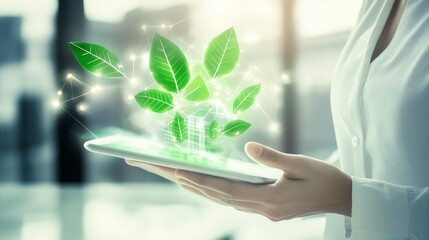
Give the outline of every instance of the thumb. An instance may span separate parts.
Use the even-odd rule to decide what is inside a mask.
[[[255,142],[248,142],[245,146],[245,151],[248,156],[254,160],[264,165],[271,167],[280,169],[289,174],[293,176],[300,175],[305,171],[302,165],[304,159],[301,159],[298,155],[288,154],[283,153],[263,145]]]

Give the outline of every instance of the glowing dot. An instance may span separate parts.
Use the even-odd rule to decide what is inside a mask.
[[[132,95],[128,95],[127,99],[130,100],[132,100],[134,97]]]
[[[58,100],[53,100],[52,105],[54,106],[52,107],[59,108],[61,104],[60,103]]]
[[[123,68],[123,65],[118,65],[119,68]]]
[[[160,25],[161,29],[165,29],[166,28],[166,24],[162,24]]]
[[[60,96],[64,93],[60,90],[58,90],[57,93],[58,96]]]
[[[270,130],[273,132],[277,132],[279,128],[278,124],[277,123],[273,123],[272,125],[271,123]]]
[[[146,26],[145,24],[141,26],[141,29],[145,31],[147,30],[147,24]]]
[[[238,131],[234,134],[237,136],[241,133]]]
[[[252,32],[250,32],[244,35],[244,39],[243,39],[247,44],[252,45],[257,44],[259,41],[259,37],[256,33]]]
[[[84,112],[88,109],[87,108],[86,104],[82,103],[78,105],[78,110],[82,112]]]
[[[101,90],[102,90],[101,86],[97,85],[95,85],[95,86],[91,88],[91,92],[94,93],[96,93],[100,91]]]
[[[173,28],[173,25],[171,25],[167,26],[171,29]]]
[[[143,54],[143,64],[147,65],[149,62],[149,53],[147,52]]]
[[[131,78],[133,79],[130,79],[130,81],[132,85],[136,85],[137,84],[137,80],[135,78]]]
[[[97,77],[100,77],[100,74],[99,73],[95,73],[96,78]]]
[[[68,79],[72,79],[73,77],[74,76],[70,73],[68,73],[66,77]]]
[[[281,75],[281,80],[284,82],[282,83],[289,84],[291,83],[290,78],[288,74],[285,73]]]
[[[136,59],[136,55],[132,54],[131,56],[130,54],[130,59],[131,61],[135,61]]]

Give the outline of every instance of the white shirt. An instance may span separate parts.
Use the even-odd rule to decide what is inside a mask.
[[[393,5],[394,0],[364,0],[358,21],[347,42],[340,57],[334,77],[331,92],[331,107],[341,169],[352,176],[352,196],[351,239],[429,239],[429,0],[409,0],[406,6],[394,36],[387,48],[370,64],[370,59]],[[344,221],[338,221],[338,215],[336,224],[327,223],[327,233],[331,234],[327,239],[335,239],[332,234],[336,232],[339,239],[344,239]],[[328,228],[335,226],[339,228],[334,231]]]

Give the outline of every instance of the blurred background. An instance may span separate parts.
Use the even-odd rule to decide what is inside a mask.
[[[263,88],[256,107],[246,113],[245,118],[253,124],[251,130],[235,140],[239,150],[246,141],[255,140],[284,151],[308,155],[325,160],[336,148],[329,104],[330,83],[339,54],[356,19],[362,0],[343,1],[339,0],[274,0],[270,1],[186,0],[132,0],[114,1],[92,0],[0,0],[0,239],[256,239],[321,239],[324,225],[323,216],[278,223],[272,223],[261,217],[240,213],[217,206],[183,191],[153,174],[127,166],[122,160],[99,156],[84,151],[82,144],[90,133],[86,128],[94,132],[107,128],[119,128],[141,133],[152,133],[148,126],[155,120],[141,111],[129,97],[148,85],[147,75],[147,51],[154,32],[159,32],[173,40],[194,63],[202,62],[203,49],[211,39],[231,26],[235,27],[241,50],[239,65],[235,76],[250,82],[262,82]],[[88,94],[85,85],[67,81],[67,74],[71,73],[89,86],[98,86],[102,80],[81,70],[68,47],[68,41],[94,42],[106,46],[117,54],[128,73],[135,63],[136,82],[123,84],[120,79],[101,83],[124,87],[104,89],[98,94]],[[141,61],[131,61],[132,54],[141,57]],[[59,98],[61,107],[54,107]]]

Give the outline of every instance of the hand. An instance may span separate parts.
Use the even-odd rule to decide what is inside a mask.
[[[262,145],[252,142],[245,145],[245,149],[248,156],[265,165],[283,170],[284,174],[275,183],[266,185],[257,185],[227,180],[196,173],[180,170],[175,170],[175,176],[173,175],[174,169],[158,167],[155,173],[171,178],[186,189],[222,204],[231,206],[239,210],[263,215],[271,220],[276,221],[325,212],[331,212],[351,216],[351,178],[336,168],[326,163],[309,157],[282,153]]]
[[[137,161],[131,160],[125,160],[126,163],[131,166],[138,167],[142,169],[160,176],[173,182],[176,182],[177,178],[176,180],[175,173],[176,169],[154,165]]]

